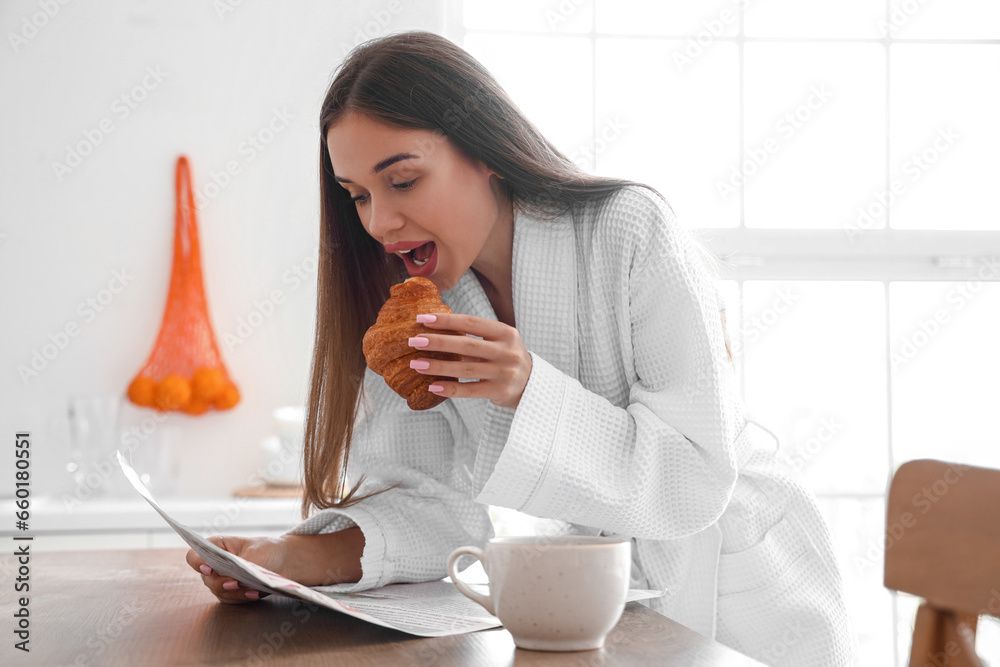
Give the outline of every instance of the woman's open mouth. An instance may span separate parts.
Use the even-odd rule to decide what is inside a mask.
[[[403,259],[410,277],[421,276],[425,277],[431,275],[435,269],[437,264],[437,245],[432,241],[405,253],[399,253]]]

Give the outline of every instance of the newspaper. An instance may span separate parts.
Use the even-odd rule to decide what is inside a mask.
[[[174,530],[214,571],[237,580],[246,587],[271,594],[296,598],[355,617],[374,624],[422,637],[440,637],[499,627],[501,622],[481,606],[461,594],[449,580],[394,584],[352,593],[331,591],[329,587],[308,587],[222,549],[166,514],[119,450],[117,457],[125,476],[136,490]],[[662,596],[666,591],[630,589],[627,598],[629,602]],[[467,583],[474,591],[489,595],[488,585]]]

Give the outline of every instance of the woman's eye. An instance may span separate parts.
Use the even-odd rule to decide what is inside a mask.
[[[414,179],[409,182],[391,185],[394,188],[400,190],[407,190],[414,184],[417,179]],[[355,203],[359,206],[367,205],[367,195],[361,195],[352,198],[351,201]]]

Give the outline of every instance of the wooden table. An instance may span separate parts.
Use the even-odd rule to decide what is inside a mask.
[[[85,665],[311,665],[476,667],[545,665],[591,667],[634,665],[760,666],[756,662],[669,619],[636,602],[628,603],[622,618],[600,650],[557,653],[516,649],[508,631],[502,628],[440,638],[423,638],[392,630],[298,600],[273,595],[255,603],[240,605],[219,604],[184,559],[187,549],[152,549],[148,550],[44,552],[30,556],[30,655],[13,648],[14,613],[18,604],[9,588],[2,598],[0,613],[4,641],[0,653],[0,664]]]

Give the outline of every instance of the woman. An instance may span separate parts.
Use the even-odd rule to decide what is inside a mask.
[[[352,52],[328,91],[321,113],[321,233],[317,332],[306,426],[304,519],[313,507],[320,510],[279,539],[216,538],[219,545],[308,585],[336,585],[344,591],[445,577],[446,556],[459,545],[482,544],[493,535],[488,504],[564,522],[567,532],[628,536],[633,542],[632,588],[667,588],[666,596],[644,602],[655,610],[770,665],[849,665],[857,659],[829,534],[810,492],[774,458],[778,441],[748,417],[738,393],[709,255],[681,225],[659,192],[636,182],[587,175],[543,138],[481,65],[453,43],[427,32],[410,32],[373,40]],[[433,388],[451,400],[417,413],[366,366],[360,343],[395,283],[423,274],[437,285],[454,314],[440,314],[427,328],[457,330],[470,336],[426,335],[409,340],[415,348],[463,354],[462,363],[429,359],[420,372],[454,378]],[[253,592],[203,566],[205,583],[225,603],[258,598]],[[187,559],[196,569],[204,565],[192,550]]]

